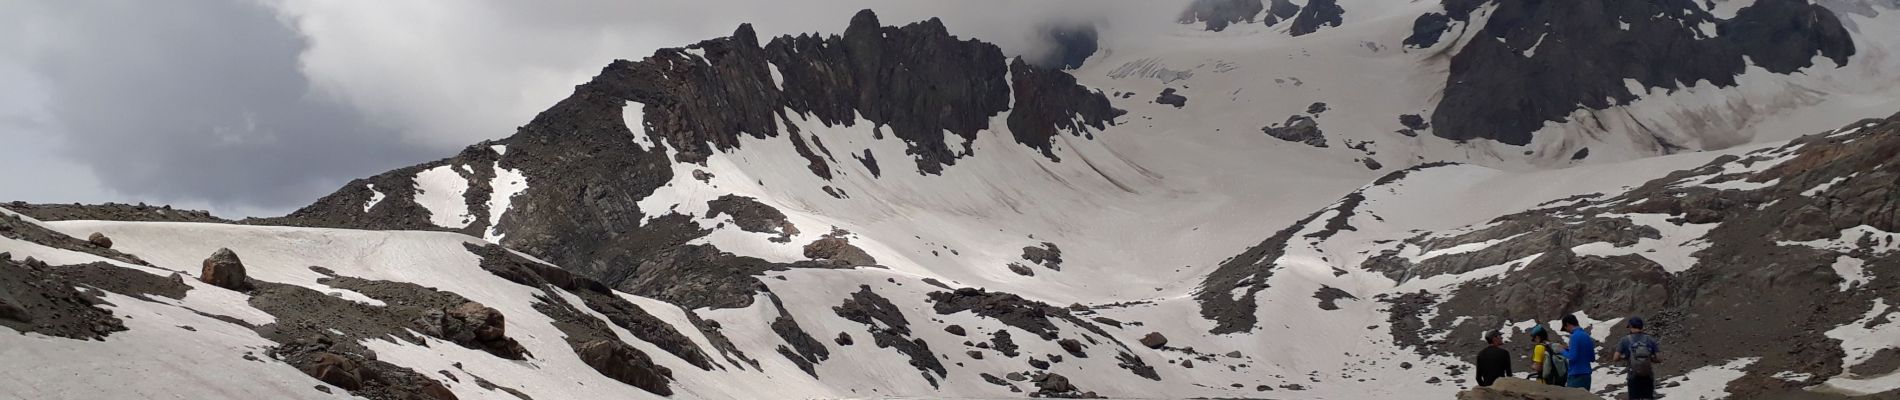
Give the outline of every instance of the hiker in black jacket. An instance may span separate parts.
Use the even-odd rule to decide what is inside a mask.
[[[1491,386],[1494,381],[1501,377],[1509,376],[1512,372],[1509,352],[1501,347],[1503,341],[1501,333],[1497,331],[1492,331],[1486,334],[1487,347],[1479,352],[1476,359],[1476,379],[1478,386]]]

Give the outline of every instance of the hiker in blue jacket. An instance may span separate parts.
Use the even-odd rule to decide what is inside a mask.
[[[1567,314],[1562,319],[1562,329],[1570,333],[1569,344],[1568,348],[1564,350],[1563,355],[1569,360],[1567,382],[1565,386],[1589,390],[1591,383],[1591,364],[1594,359],[1596,351],[1596,343],[1590,336],[1587,330],[1583,329],[1574,315]]]

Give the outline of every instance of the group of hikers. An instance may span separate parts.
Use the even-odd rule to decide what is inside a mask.
[[[1574,315],[1565,315],[1562,319],[1561,331],[1568,334],[1568,345],[1551,341],[1551,331],[1540,325],[1532,327],[1529,332],[1532,339],[1530,379],[1548,384],[1591,390],[1592,365],[1597,353],[1597,343],[1580,324]],[[1656,399],[1654,365],[1661,362],[1659,341],[1644,331],[1645,323],[1639,316],[1628,319],[1628,334],[1616,344],[1610,363],[1623,363],[1627,374],[1628,399]],[[1488,346],[1479,352],[1476,359],[1476,378],[1478,386],[1489,386],[1499,378],[1513,375],[1511,354],[1503,348],[1503,334],[1498,331],[1490,331],[1484,336]]]

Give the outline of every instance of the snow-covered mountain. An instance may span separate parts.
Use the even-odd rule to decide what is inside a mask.
[[[1026,62],[929,20],[890,27],[866,10],[838,34],[760,38],[746,25],[731,35],[614,63],[509,137],[471,146],[451,157],[360,179],[285,217],[232,222],[160,207],[0,206],[0,324],[23,334],[0,336],[0,394],[24,398],[979,398],[1095,395],[1132,398],[1444,398],[1472,384],[1468,362],[1482,332],[1501,328],[1518,350],[1530,326],[1576,312],[1600,340],[1616,340],[1628,315],[1648,319],[1672,356],[1659,370],[1670,397],[1805,398],[1900,395],[1900,290],[1894,164],[1900,149],[1900,114],[1900,95],[1898,4],[1883,0],[1572,1],[1201,0],[1186,8],[1174,33],[1134,43],[1070,43],[1057,62]],[[1597,382],[1619,382],[1615,367],[1599,369]]]

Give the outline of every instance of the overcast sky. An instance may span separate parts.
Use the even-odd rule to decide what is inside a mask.
[[[59,202],[145,202],[211,210],[224,217],[280,215],[330,192],[348,180],[443,157],[479,140],[504,137],[616,58],[639,59],[656,50],[729,34],[741,22],[753,23],[762,36],[804,32],[838,33],[858,9],[873,8],[887,26],[941,16],[954,34],[995,42],[1011,55],[1038,53],[1037,33],[1046,23],[1094,23],[1101,27],[1105,46],[1128,45],[1169,26],[1184,2],[1127,0],[741,1],[638,0],[498,1],[381,0],[377,1],[250,0],[117,1],[0,1],[0,92],[0,201]]]

